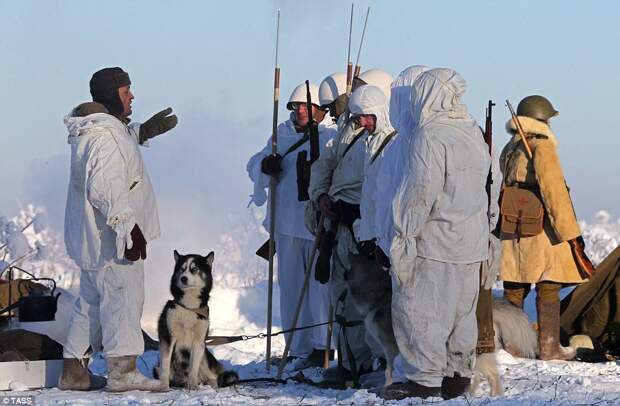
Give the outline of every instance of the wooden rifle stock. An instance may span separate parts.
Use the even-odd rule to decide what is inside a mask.
[[[347,66],[347,70],[346,87],[346,94],[350,96],[352,89],[353,69],[352,64],[350,61]]]
[[[361,69],[361,66],[360,65],[356,65],[355,68],[354,75],[352,76],[357,77],[358,77],[360,73]]]

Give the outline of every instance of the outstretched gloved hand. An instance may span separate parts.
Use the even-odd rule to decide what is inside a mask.
[[[139,142],[142,143],[147,140],[170,130],[176,126],[178,122],[178,119],[176,115],[170,115],[172,112],[172,108],[168,107],[153,116],[145,122],[140,125],[139,134]]]

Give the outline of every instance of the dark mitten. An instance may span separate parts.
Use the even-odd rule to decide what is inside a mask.
[[[261,162],[261,171],[266,174],[270,176],[275,176],[279,175],[282,170],[281,164],[282,162],[282,156],[276,153],[271,155],[266,156]]]
[[[124,255],[127,260],[132,261],[136,261],[141,258],[142,260],[146,259],[146,240],[137,224],[133,228],[131,232],[131,236],[133,243],[132,249],[125,248],[125,252]]]
[[[320,238],[321,238],[319,245],[319,253],[315,267],[315,279],[322,284],[328,283],[331,272],[331,260],[333,248],[335,244],[335,232],[331,230],[327,230]]]
[[[309,195],[308,191],[309,187],[311,171],[311,162],[307,160],[307,151],[300,151],[297,157],[296,164],[297,177],[298,197],[298,201],[309,201]]]
[[[170,115],[172,112],[172,108],[168,108],[163,110],[153,116],[145,122],[140,125],[139,134],[140,144],[147,140],[170,130],[176,126],[178,122],[178,119],[176,115]]]

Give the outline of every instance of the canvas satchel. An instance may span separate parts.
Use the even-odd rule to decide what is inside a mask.
[[[518,237],[528,237],[540,234],[543,230],[543,224],[545,212],[543,204],[538,196],[533,191],[513,186],[503,188],[500,205],[501,225],[501,233],[511,235]]]

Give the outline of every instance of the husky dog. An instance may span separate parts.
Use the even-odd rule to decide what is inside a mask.
[[[504,396],[504,391],[503,384],[499,372],[495,352],[491,353],[486,353],[478,354],[476,357],[472,380],[469,390],[469,394],[474,394],[484,378],[489,381],[490,391],[491,396]]]
[[[160,359],[160,367],[154,369],[154,375],[159,378],[164,388],[186,386],[190,389],[196,389],[201,384],[209,384],[214,387],[222,387],[234,384],[240,379],[235,371],[225,371],[223,367],[205,346],[205,340],[208,334],[209,324],[209,315],[208,300],[213,281],[211,271],[215,252],[211,252],[205,257],[198,255],[180,255],[175,249],[174,253],[175,265],[170,285],[170,289],[174,299],[167,302],[159,318],[158,324]]]
[[[390,275],[375,264],[374,260],[363,254],[351,256],[351,269],[345,274],[348,290],[348,294],[356,309],[363,318],[365,329],[381,347],[386,361],[385,380],[385,387],[393,383],[392,375],[394,360],[399,353],[398,347],[393,333],[391,309],[391,301],[392,291]]]
[[[496,349],[503,349],[514,356],[524,358],[536,358],[538,354],[538,336],[531,324],[528,317],[522,309],[514,305],[502,298],[494,298],[493,305],[493,322],[495,334],[495,345]]]
[[[347,283],[349,296],[358,311],[364,319],[364,324],[369,334],[381,345],[386,359],[385,386],[392,384],[392,371],[395,358],[399,353],[392,326],[391,305],[392,288],[390,274],[376,266],[373,260],[362,255],[351,255],[351,269],[345,276]],[[503,349],[518,357],[529,358],[535,358],[538,352],[537,336],[531,325],[527,316],[522,310],[502,299],[494,298],[493,311],[496,350]],[[479,355],[476,360],[471,392],[477,388],[482,378],[486,378],[490,382],[492,396],[500,396],[504,393],[501,378],[499,373],[495,353]]]
[[[524,358],[536,358],[538,351],[537,335],[524,311],[502,298],[493,298],[493,323],[495,334],[495,350],[503,349],[514,356]],[[489,381],[492,396],[500,396],[504,394],[503,386],[499,372],[495,352],[477,355],[470,393],[474,393],[484,378]]]

